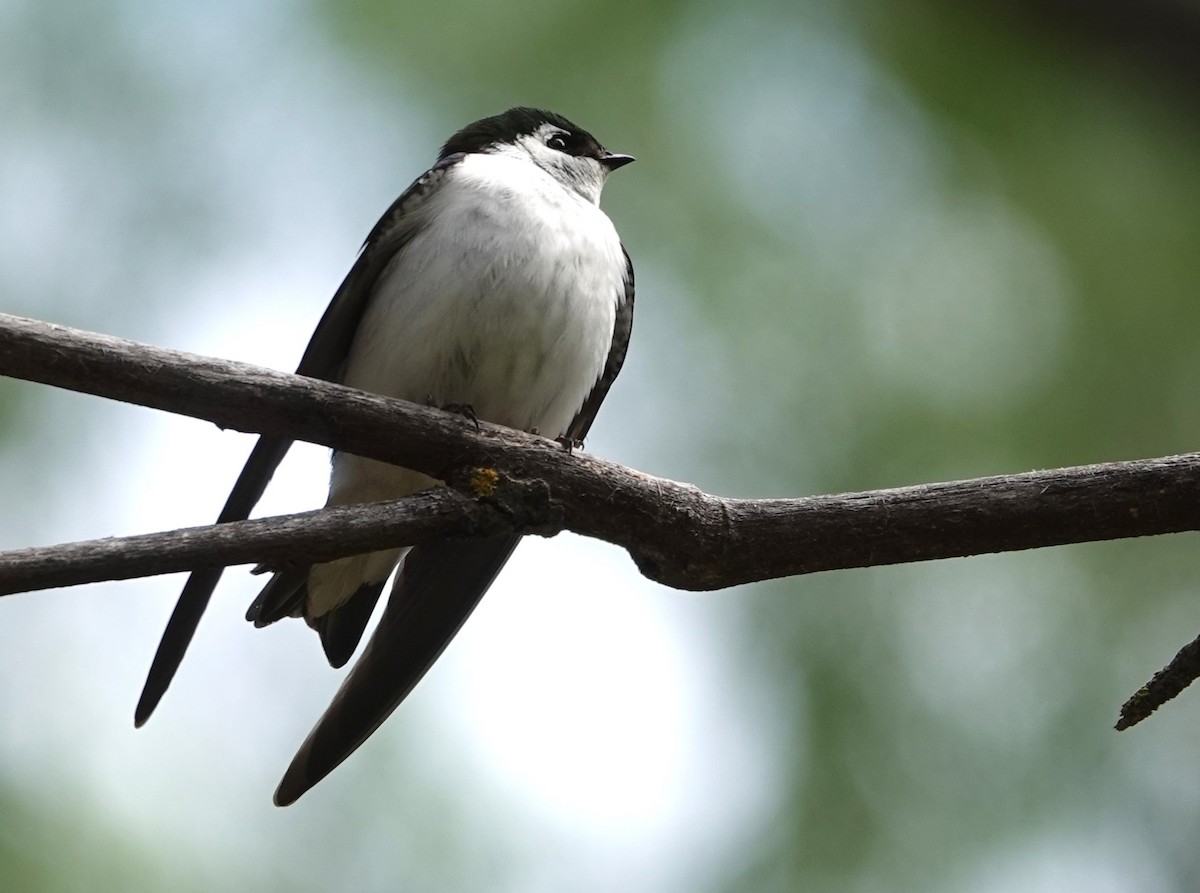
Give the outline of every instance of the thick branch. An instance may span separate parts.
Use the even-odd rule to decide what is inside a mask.
[[[846,495],[774,500],[721,499],[680,484],[567,450],[543,438],[483,423],[479,432],[456,415],[313,380],[147,346],[0,314],[0,373],[194,416],[239,430],[276,433],[399,464],[446,479],[472,467],[495,468],[505,481],[545,481],[564,528],[625,546],[646,576],[681,589],[707,589],[829,569],[876,565],[1200,529],[1200,454],[1063,469]],[[236,560],[264,560],[263,554],[243,552]],[[224,557],[208,553],[203,563],[225,563]]]

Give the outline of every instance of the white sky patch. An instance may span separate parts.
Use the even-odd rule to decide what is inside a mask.
[[[621,853],[620,866],[606,866],[604,889],[622,889],[620,877],[637,886],[669,864],[713,865],[740,836],[730,830],[743,827],[769,800],[772,756],[764,752],[767,736],[742,704],[724,696],[710,638],[687,602],[705,596],[669,591],[637,576],[627,555],[613,546],[570,536],[548,540],[532,538],[523,543],[465,631],[447,688],[456,702],[443,705],[490,771],[548,821],[595,848]]]
[[[476,620],[489,628],[470,637],[456,685],[467,707],[465,735],[481,747],[481,755],[544,809],[634,840],[662,828],[687,781],[690,742],[697,726],[697,693],[688,682],[686,644],[677,630],[671,628],[651,585],[631,579],[629,572],[597,547],[574,538],[560,537],[551,543],[532,539],[523,544]]]

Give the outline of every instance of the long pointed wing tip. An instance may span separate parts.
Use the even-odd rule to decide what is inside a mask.
[[[166,688],[160,690],[152,689],[150,681],[148,679],[135,709],[134,720],[135,729],[140,728],[149,720],[157,707]]]
[[[296,760],[289,767],[274,793],[273,798],[274,805],[278,807],[285,807],[293,804],[320,779],[310,779],[299,767]]]
[[[281,784],[280,788],[277,788],[273,796],[273,805],[281,808],[289,806],[295,802],[299,795],[292,796],[292,794],[284,793]]]

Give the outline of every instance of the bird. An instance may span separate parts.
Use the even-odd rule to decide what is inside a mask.
[[[632,262],[613,224],[598,204],[607,176],[635,158],[606,150],[590,133],[553,111],[518,106],[468,124],[446,140],[434,164],[396,199],[371,230],[302,355],[296,373],[365,391],[455,409],[474,418],[562,440],[569,446],[583,441],[624,362],[632,325],[635,288]],[[388,578],[396,574],[385,608],[365,648],[284,774],[273,798],[278,806],[292,803],[336,768],[386,720],[435,662],[485,593],[521,539],[515,534],[470,540],[436,541],[277,571],[254,600],[246,618],[261,627],[289,616],[301,617],[317,631],[328,663],[340,668],[354,655]],[[172,680],[224,569],[216,566],[191,572],[165,629],[135,712],[135,726],[146,723]],[[327,506],[400,498],[439,483],[414,471],[334,450]],[[258,439],[216,523],[247,519],[292,441],[266,433]]]

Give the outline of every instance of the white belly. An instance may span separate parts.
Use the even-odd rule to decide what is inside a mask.
[[[518,196],[513,196],[511,167],[522,175],[533,166],[494,156],[472,155],[461,162],[423,208],[432,222],[403,249],[383,276],[353,342],[343,382],[357,388],[418,401],[471,404],[480,418],[525,430],[536,428],[553,437],[563,434],[601,373],[611,344],[618,295],[623,291],[624,264],[616,231],[599,208],[564,190],[535,168],[535,181]]]
[[[347,360],[343,383],[368,391],[420,402],[469,404],[480,419],[553,437],[563,435],[602,373],[612,341],[618,297],[623,293],[625,266],[618,236],[601,209],[566,191],[532,166],[497,156],[471,155],[458,164],[421,208],[430,222],[400,252],[382,276],[358,329]],[[349,455],[335,455],[328,505],[398,498],[432,483],[429,478],[411,471]],[[309,584],[310,610],[319,615],[348,598],[362,581],[386,578],[403,550],[353,558],[314,567]],[[517,193],[513,179],[525,176]],[[491,199],[480,202],[480,189]]]

